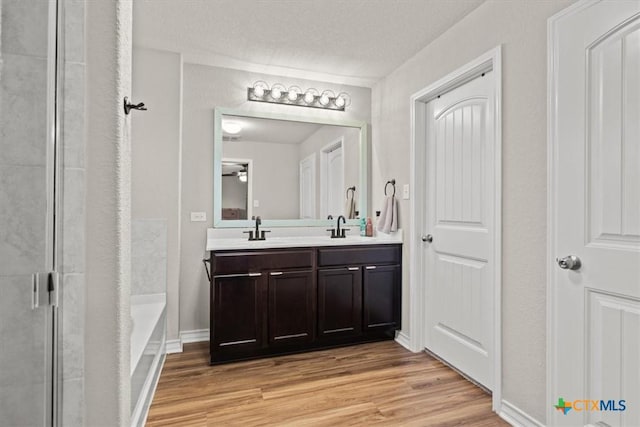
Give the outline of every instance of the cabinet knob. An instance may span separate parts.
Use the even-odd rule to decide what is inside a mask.
[[[430,234],[428,234],[421,237],[421,238],[423,242],[432,243],[433,241],[433,236]]]

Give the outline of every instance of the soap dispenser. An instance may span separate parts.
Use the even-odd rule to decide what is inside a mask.
[[[367,218],[366,227],[366,236],[369,237],[373,237],[373,226],[371,218]]]

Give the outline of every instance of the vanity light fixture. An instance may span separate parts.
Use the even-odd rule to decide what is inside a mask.
[[[271,88],[263,81],[256,81],[247,91],[247,100],[251,101],[272,103],[326,109],[330,110],[343,111],[351,104],[351,98],[348,93],[342,92],[337,95],[331,90],[325,90],[320,94],[315,88],[310,88],[304,91],[298,86],[292,86],[287,90],[285,86],[279,83],[274,84]]]

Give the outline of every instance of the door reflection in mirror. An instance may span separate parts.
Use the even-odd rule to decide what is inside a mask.
[[[252,215],[252,206],[248,203],[251,199],[252,189],[252,159],[240,159],[222,158],[222,220],[244,220],[249,219]]]

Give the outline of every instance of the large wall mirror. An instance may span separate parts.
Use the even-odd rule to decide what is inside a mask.
[[[214,149],[214,227],[247,227],[253,224],[252,218],[259,216],[264,226],[325,226],[341,215],[348,219],[348,223],[356,224],[355,216],[367,216],[368,180],[366,123],[351,121],[335,121],[241,111],[220,108],[215,110]]]

